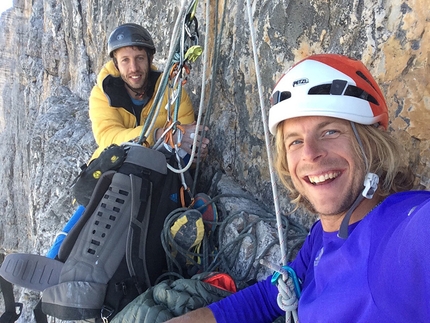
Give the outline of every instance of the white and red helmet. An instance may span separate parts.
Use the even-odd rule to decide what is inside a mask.
[[[339,118],[366,125],[381,124],[386,130],[388,126],[388,109],[383,95],[378,85],[366,67],[360,61],[336,54],[320,54],[311,56],[295,64],[283,75],[274,88],[271,99],[272,106],[269,112],[269,128],[271,133],[275,134],[277,125],[284,120],[304,116],[325,116]]]

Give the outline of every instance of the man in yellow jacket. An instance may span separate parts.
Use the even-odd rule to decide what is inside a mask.
[[[108,40],[108,51],[111,59],[102,69],[97,78],[97,83],[92,90],[89,100],[89,113],[92,124],[92,129],[98,148],[93,154],[92,159],[96,158],[102,150],[112,144],[120,144],[135,139],[140,136],[143,127],[153,105],[154,99],[161,80],[161,73],[152,65],[155,48],[151,35],[144,27],[130,22],[119,26],[112,32]],[[190,98],[183,89],[179,108],[178,119],[183,128],[181,147],[186,153],[190,154],[193,141],[196,134],[194,113]],[[146,140],[151,146],[161,135],[167,120],[167,112],[164,108],[168,102],[170,94],[166,92],[162,98],[161,108],[154,125],[154,130]],[[209,139],[200,137],[201,126],[198,135],[198,140],[201,145],[200,157],[206,157]]]
[[[136,24],[128,23],[119,26],[112,32],[108,40],[108,49],[111,60],[105,64],[99,73],[96,84],[92,90],[89,100],[89,113],[92,124],[92,131],[98,147],[92,155],[91,161],[98,157],[103,150],[113,144],[121,145],[121,144],[135,139],[140,136],[144,124],[153,104],[161,78],[161,74],[152,64],[155,47],[151,36],[145,28]],[[200,147],[200,157],[204,158],[207,155],[209,140],[200,136],[202,126],[196,131],[194,113],[190,98],[183,89],[180,103],[178,117],[183,130],[180,149],[184,150],[182,156],[186,157],[185,153],[190,154],[195,135]],[[155,131],[146,139],[151,147],[156,139],[160,138],[167,120],[167,112],[164,108],[169,100],[167,91],[162,98],[161,108],[154,125]],[[66,233],[62,232],[57,238],[47,255],[50,258],[55,258]],[[72,218],[77,219],[81,216],[85,208],[80,205]]]

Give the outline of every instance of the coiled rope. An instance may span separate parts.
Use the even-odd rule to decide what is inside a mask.
[[[179,253],[187,260],[188,266],[194,272],[206,272],[219,271],[228,273],[239,286],[245,286],[249,280],[256,280],[261,264],[259,260],[265,258],[274,246],[278,244],[276,240],[268,244],[257,254],[257,246],[260,239],[257,235],[257,226],[262,222],[275,225],[277,221],[274,215],[265,206],[246,194],[219,194],[197,209],[180,208],[175,210],[168,215],[165,221],[161,239],[167,258],[169,273],[162,276],[171,275],[183,278],[191,275],[184,272],[175,255]],[[210,204],[214,205],[214,209],[218,210],[219,222],[203,221],[213,226],[211,232],[205,234],[199,251],[187,250],[178,245],[173,236],[170,229],[177,219],[188,212],[197,212]],[[284,229],[282,233],[282,240],[289,244],[289,249],[286,256],[288,260],[292,260],[308,234],[308,229],[283,215],[281,222]],[[242,210],[229,214],[220,199],[233,198],[247,200],[258,205],[258,210],[253,210],[251,215],[248,211]],[[241,259],[239,255],[244,242],[253,246],[251,255],[247,255],[245,269],[236,267]],[[227,233],[231,228],[232,223],[240,220],[242,229],[238,232],[236,237],[226,242]],[[254,267],[255,271],[251,272]]]

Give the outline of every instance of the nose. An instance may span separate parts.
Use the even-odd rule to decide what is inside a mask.
[[[316,161],[322,157],[326,154],[326,152],[322,144],[318,139],[310,137],[309,137],[304,140],[304,143],[302,151],[302,159],[308,161]]]
[[[132,59],[131,58],[129,67],[131,72],[133,72],[137,71],[138,67],[138,65],[136,59]]]

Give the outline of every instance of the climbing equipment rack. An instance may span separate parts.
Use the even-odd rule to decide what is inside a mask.
[[[162,135],[153,146],[154,149],[159,149],[161,145],[167,145],[169,150],[175,152],[179,161],[182,135],[184,131],[178,120],[178,115],[181,99],[182,89],[186,82],[186,76],[190,73],[191,65],[202,55],[203,51],[202,47],[198,44],[199,36],[197,19],[195,15],[198,2],[197,0],[192,0],[188,4],[183,0],[173,32],[169,55],[167,61],[153,105],[143,127],[138,143],[142,145],[153,130],[154,124],[161,108],[166,108],[168,117],[167,116],[166,125]],[[175,169],[169,166],[171,171],[181,174],[188,170],[192,163],[197,146],[197,138],[195,137],[193,147],[193,153],[187,165],[183,168],[179,162],[179,169]],[[169,99],[166,107],[161,107],[162,97],[167,93]],[[197,120],[196,127],[196,134],[200,125],[200,120]]]

